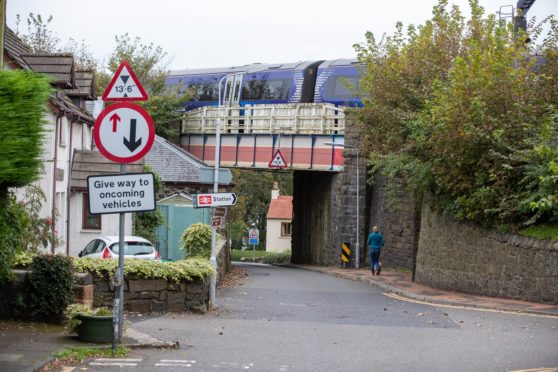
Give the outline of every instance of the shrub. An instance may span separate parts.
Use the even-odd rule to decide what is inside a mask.
[[[81,321],[79,318],[80,315],[99,316],[112,316],[112,311],[106,307],[92,308],[86,305],[80,304],[72,304],[67,306],[64,313],[65,319],[65,332],[71,334],[76,334],[81,323]]]
[[[125,276],[141,279],[165,279],[172,282],[178,283],[186,281],[191,281],[195,279],[202,279],[209,278],[214,271],[208,261],[204,259],[194,259],[181,260],[173,262],[166,262],[147,260],[142,260],[126,259],[124,262],[124,268]],[[76,258],[74,261],[74,267],[76,272],[85,273],[90,273],[98,277],[110,279],[115,274],[119,261],[111,259],[89,258]]]
[[[29,309],[29,315],[35,319],[52,322],[58,322],[62,319],[63,313],[66,308],[73,300],[73,267],[71,258],[63,255],[39,255],[34,258],[31,267],[31,271],[29,274],[29,285],[27,289]]]
[[[15,254],[14,260],[12,266],[14,268],[28,268],[32,265],[33,259],[39,254],[37,253],[32,251],[24,250],[25,251],[20,251]]]
[[[189,258],[198,257],[209,259],[211,252],[211,246],[212,230],[209,225],[201,223],[196,223],[188,227],[184,232],[181,238],[181,247],[185,252],[185,256]]]

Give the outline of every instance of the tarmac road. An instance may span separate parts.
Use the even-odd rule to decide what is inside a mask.
[[[159,350],[145,349],[132,351],[126,361],[87,361],[81,366],[93,370],[122,370],[123,366],[142,371],[292,371],[510,371],[526,369],[558,367],[558,318],[441,307],[404,301],[385,295],[381,289],[362,282],[351,281],[296,268],[246,264],[242,266],[249,275],[245,285],[217,291],[217,303],[219,310],[205,314],[176,314],[131,317],[134,329],[166,341],[179,341],[179,350]]]

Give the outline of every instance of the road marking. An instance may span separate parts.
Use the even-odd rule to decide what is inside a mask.
[[[426,305],[434,307],[462,309],[483,312],[489,312],[507,314],[521,316],[528,316],[533,317],[546,318],[557,319],[558,315],[549,315],[537,314],[522,312],[519,310],[515,311],[503,310],[499,310],[478,308],[465,306],[443,304],[426,302],[408,298],[392,293],[383,292],[383,294],[388,297],[398,300],[406,302]],[[554,372],[553,370],[550,371]]]
[[[161,362],[155,364],[156,367],[191,367],[197,362],[194,360],[175,360],[163,359],[159,361]]]
[[[88,364],[91,366],[109,366],[130,367],[134,367],[138,366],[138,363],[142,361],[142,359],[122,358],[121,359],[117,358],[98,358]]]
[[[541,368],[529,369],[521,370],[509,371],[512,372],[558,372],[558,367],[553,367],[549,368]]]

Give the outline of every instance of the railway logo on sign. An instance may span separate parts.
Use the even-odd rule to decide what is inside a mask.
[[[102,101],[144,101],[148,99],[147,95],[128,62],[124,60],[120,65],[108,86],[102,97]]]
[[[134,104],[122,102],[112,105],[103,111],[96,120],[93,132],[95,143],[101,153],[110,160],[119,163],[128,163],[136,161],[145,156],[152,146],[154,141],[155,135],[154,124],[149,114],[141,107]]]
[[[270,168],[286,168],[288,167],[286,162],[280,150],[278,149],[273,156],[268,166]]]
[[[213,193],[211,194],[196,194],[194,200],[194,208],[213,207],[232,206],[236,204],[237,198],[235,193]]]

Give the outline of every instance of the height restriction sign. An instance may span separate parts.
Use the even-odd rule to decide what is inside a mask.
[[[102,97],[102,101],[144,101],[148,99],[148,97],[145,91],[128,62],[123,60],[113,77]]]
[[[108,159],[118,163],[128,163],[136,161],[145,156],[152,146],[154,141],[155,135],[154,124],[149,114],[142,107],[129,103],[123,102],[114,104],[102,111],[95,123],[93,131],[94,138],[96,145],[101,153]]]

